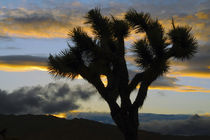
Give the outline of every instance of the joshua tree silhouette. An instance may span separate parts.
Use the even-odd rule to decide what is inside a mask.
[[[138,135],[137,133],[139,124],[138,115],[138,109],[141,108],[147,95],[148,88],[152,82],[169,70],[169,59],[172,58],[184,60],[192,57],[197,49],[197,42],[190,32],[192,28],[188,27],[175,26],[173,19],[172,20],[172,29],[167,33],[164,32],[163,28],[157,19],[156,20],[152,19],[149,13],[139,13],[134,10],[129,10],[125,15],[124,19],[117,19],[113,16],[109,17],[103,16],[98,8],[96,8],[89,11],[86,16],[86,24],[90,24],[93,30],[95,36],[91,37],[80,27],[74,28],[69,34],[70,39],[74,42],[74,46],[68,44],[69,48],[56,55],[49,55],[49,71],[52,75],[62,77],[68,77],[72,79],[81,74],[81,76],[95,87],[104,100],[108,103],[111,113],[111,115],[114,121],[124,135],[125,140],[138,140]],[[130,30],[134,30],[138,32],[142,32],[146,33],[146,37],[133,43],[132,50],[135,54],[136,63],[139,68],[139,72],[135,75],[133,79],[129,80],[129,76],[125,58],[125,46],[124,39],[130,34]],[[141,87],[138,89],[138,93],[133,103],[131,102],[130,97],[131,92],[136,88],[139,83]],[[101,75],[105,75],[107,79],[107,87],[100,78]],[[120,105],[116,102],[117,98],[120,98]]]

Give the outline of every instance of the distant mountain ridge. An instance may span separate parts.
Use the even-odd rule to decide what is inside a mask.
[[[161,114],[145,113],[139,113],[139,117],[140,123],[143,122],[147,122],[155,120],[183,120],[188,119],[194,115],[182,114]],[[114,123],[109,113],[90,113],[81,112],[77,113],[72,113],[68,114],[67,119],[80,118],[91,120],[95,120],[96,121],[105,123],[110,124],[114,124]]]
[[[69,120],[53,117],[55,116],[37,115],[21,115],[17,116],[13,115],[0,115],[0,130],[6,128],[7,130],[6,136],[16,138],[15,140],[70,140],[68,139],[75,140],[123,140],[123,136],[115,126],[101,123],[84,119],[75,119]],[[198,136],[192,137],[178,136],[162,135],[155,133],[139,130],[140,140],[177,140],[208,140],[210,137],[206,136]]]

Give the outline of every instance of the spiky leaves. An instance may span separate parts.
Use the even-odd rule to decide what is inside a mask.
[[[147,31],[146,35],[152,50],[153,50],[155,56],[160,57],[164,56],[166,51],[165,48],[167,47],[166,38],[165,36],[164,38],[164,31],[161,24],[160,24],[158,20],[152,21],[154,20],[151,20],[148,31]]]
[[[81,50],[79,51],[89,50],[94,49],[92,48],[96,47],[96,45],[94,41],[93,41],[91,37],[89,37],[87,33],[83,31],[81,27],[77,27],[73,29],[72,32],[71,32],[68,34],[71,39],[75,44],[75,46],[79,49]]]
[[[71,33],[69,33],[69,37],[70,35],[73,42],[74,42],[75,46],[71,46],[68,44],[69,47],[70,48],[63,51],[58,55],[53,56],[51,55],[50,54],[49,61],[49,67],[50,73],[56,76],[67,77],[69,77],[73,79],[78,75],[79,75],[82,68],[82,66],[87,66],[95,60],[95,54],[96,54],[95,50],[97,47],[97,45],[81,28],[77,27],[76,29],[75,27]]]
[[[146,33],[146,37],[151,48],[151,50],[152,48],[155,56],[160,57],[164,55],[167,44],[165,43],[166,39],[164,36],[164,31],[161,25],[158,21],[159,20],[153,20],[150,15],[151,14],[140,12],[142,13],[138,13],[138,12],[134,10],[131,10],[126,13],[125,18],[130,24],[133,28],[137,30],[137,32],[144,32]]]
[[[136,60],[137,65],[147,73],[149,73],[151,72],[157,76],[159,76],[168,71],[169,67],[169,63],[167,59],[168,58],[162,57],[158,57],[155,55],[154,54],[154,50],[152,50],[147,40],[145,39],[141,39],[143,40],[138,40],[133,46],[133,52],[135,53],[136,57],[135,62]]]
[[[153,62],[153,58],[154,60],[153,55],[151,50],[150,50],[148,42],[147,43],[146,39],[142,40],[139,40],[136,42],[135,43],[133,46],[133,51],[136,55],[136,59],[135,60],[138,65],[144,69],[146,69],[150,67]]]
[[[78,59],[78,52],[76,50],[72,49],[73,50],[67,50],[63,51],[58,55],[52,56],[54,55],[50,55],[48,59],[49,60],[48,65],[49,65],[48,67],[49,71],[53,76],[58,77],[71,77],[69,78],[74,79],[77,75],[78,77],[79,71],[79,67],[81,64],[82,63],[81,59],[82,58]]]
[[[175,27],[171,30],[170,30],[168,34],[172,44],[172,47],[170,51],[173,57],[177,58],[182,60],[191,58],[196,52],[197,50],[198,45],[196,40],[192,34],[190,33],[191,29],[190,27],[179,27],[180,26],[176,27],[175,29]]]
[[[85,18],[87,19],[86,24],[91,24],[91,26],[95,35],[99,38],[101,39],[104,38],[109,38],[111,37],[110,22],[109,18],[102,16],[99,8],[95,8],[95,9],[90,10],[87,14]]]
[[[168,68],[168,63],[166,58],[166,54],[167,52],[166,48],[168,44],[166,42],[166,38],[164,35],[164,31],[161,25],[158,21],[159,20],[153,20],[150,15],[151,14],[140,12],[142,13],[138,13],[138,12],[134,10],[131,10],[126,13],[125,18],[130,24],[133,28],[137,30],[137,32],[145,32],[146,36],[144,40],[139,40],[132,46],[134,47],[133,51],[135,52],[136,56],[136,62],[139,66],[145,70],[147,70],[152,71],[152,70],[156,71],[156,75],[161,75],[167,71],[169,67]]]
[[[125,18],[135,30],[136,28],[137,32],[147,32],[147,31],[149,28],[148,24],[149,25],[150,25],[151,19],[150,14],[148,13],[142,13],[144,12],[139,13],[135,10],[132,9],[130,10],[126,13]]]
[[[111,25],[112,32],[114,37],[119,38],[124,38],[128,36],[129,34],[129,27],[128,23],[124,20],[120,20],[115,18],[112,16],[112,23],[111,21],[112,27]]]

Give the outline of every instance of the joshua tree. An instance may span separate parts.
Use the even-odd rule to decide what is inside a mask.
[[[190,32],[192,28],[186,27],[181,27],[179,26],[175,27],[173,19],[172,20],[172,29],[166,34],[158,20],[153,20],[149,13],[139,13],[134,10],[129,10],[125,15],[124,19],[117,19],[113,16],[109,17],[101,15],[100,9],[95,8],[89,11],[86,16],[86,24],[90,24],[94,35],[93,37],[89,36],[82,28],[78,27],[75,28],[68,34],[74,45],[72,46],[68,44],[69,48],[54,56],[52,55],[49,56],[49,72],[55,76],[64,77],[68,77],[72,79],[79,75],[81,76],[95,87],[100,95],[107,103],[110,109],[112,118],[123,134],[124,134],[125,140],[138,140],[138,135],[137,133],[139,124],[138,115],[138,109],[141,108],[147,95],[148,88],[152,82],[169,70],[169,59],[172,58],[184,60],[192,57],[196,51],[197,47],[197,42]],[[130,34],[130,30],[134,30],[137,32],[146,33],[145,37],[134,42],[131,50],[134,52],[135,61],[140,71],[131,79],[129,79],[128,69],[125,58],[125,38]],[[134,102],[131,102],[130,96],[132,91],[136,89],[138,84],[141,84]],[[100,76],[105,75],[107,79],[107,86],[103,83]],[[119,98],[120,100],[120,105],[115,101]]]

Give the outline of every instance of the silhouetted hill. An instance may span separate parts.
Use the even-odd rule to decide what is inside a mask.
[[[7,134],[6,132],[7,137],[14,137],[19,139],[17,140],[123,140],[123,136],[115,126],[107,124],[99,123],[99,122],[82,119],[75,119],[69,120],[53,117],[55,116],[35,115],[22,115],[18,116],[12,115],[0,115],[0,131],[5,128],[7,128]],[[141,140],[206,140],[210,139],[210,137],[206,136],[197,136],[191,137],[183,136],[179,136],[161,135],[156,133],[148,132],[140,130],[139,133]]]

